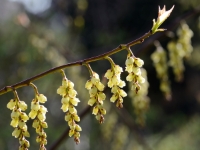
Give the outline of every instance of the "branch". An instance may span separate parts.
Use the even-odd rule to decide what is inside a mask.
[[[11,91],[13,90],[11,89],[17,89],[22,87],[27,86],[32,82],[41,78],[49,74],[59,71],[61,69],[62,69],[74,66],[80,66],[85,64],[90,63],[95,61],[104,59],[107,56],[109,56],[119,52],[120,51],[121,51],[139,43],[141,43],[152,34],[151,29],[150,31],[144,34],[144,35],[137,39],[126,44],[121,44],[116,48],[106,53],[93,57],[86,59],[81,60],[76,62],[69,63],[65,65],[59,66],[48,70],[42,73],[27,79],[18,83],[8,86],[6,86],[0,90],[0,95],[2,95]]]

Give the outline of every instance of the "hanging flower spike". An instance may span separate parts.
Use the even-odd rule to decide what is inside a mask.
[[[61,72],[63,76],[62,86],[60,86],[57,90],[57,94],[58,94],[62,96],[62,100],[61,101],[62,105],[61,110],[62,108],[63,112],[66,112],[65,117],[65,121],[67,121],[70,128],[69,134],[70,138],[72,136],[74,136],[74,140],[76,143],[76,144],[80,143],[80,131],[82,131],[81,127],[75,122],[80,122],[80,118],[77,114],[77,111],[75,107],[73,106],[77,106],[80,101],[77,97],[76,99],[77,92],[74,89],[74,83],[67,79],[63,70],[61,70]]]
[[[181,49],[182,48],[184,52],[184,58],[188,58],[187,59],[190,57],[193,50],[193,47],[191,43],[191,39],[193,36],[193,32],[186,23],[186,22],[183,21],[178,29],[177,32],[178,38],[179,36],[177,43],[181,44],[182,45]]]
[[[182,81],[184,77],[183,73],[185,69],[183,60],[184,56],[184,52],[185,53],[183,49],[181,44],[174,41],[170,41],[167,46],[169,53],[169,65],[172,67],[174,75],[175,75],[175,80],[178,82]]]
[[[31,105],[31,110],[29,114],[29,117],[34,120],[33,121],[32,127],[35,128],[36,132],[39,135],[36,138],[36,142],[39,143],[40,143],[40,150],[46,150],[45,146],[47,143],[47,136],[44,130],[44,128],[48,128],[47,122],[45,122],[46,118],[46,116],[47,108],[39,103],[44,103],[48,100],[47,99],[43,94],[39,94],[39,93],[36,86],[32,83],[30,83],[30,87],[31,85],[34,89],[35,93],[35,98],[32,100]]]
[[[184,64],[184,58],[188,59],[190,57],[191,53],[193,50],[193,48],[191,44],[191,39],[193,35],[193,33],[186,23],[184,22],[182,22],[180,27],[178,28],[177,33],[178,37],[179,37],[177,41],[170,41],[167,46],[169,51],[169,55],[170,59],[169,64],[173,69],[173,72],[175,76],[175,80],[179,82],[183,80],[184,76],[183,72],[184,72],[185,69]]]
[[[104,85],[100,82],[99,75],[96,73],[92,71],[91,79],[86,82],[85,87],[88,91],[89,89],[90,98],[88,102],[88,105],[93,106],[95,104],[96,104],[93,109],[92,115],[93,113],[96,117],[96,119],[100,122],[98,123],[103,123],[104,121],[104,115],[106,114],[106,110],[103,107],[103,101],[105,100],[106,96],[103,92],[104,88]],[[91,67],[90,68],[91,70]]]
[[[30,135],[28,131],[27,132],[27,127],[26,123],[29,118],[26,113],[25,113],[21,111],[25,111],[27,109],[27,105],[24,101],[20,101],[16,91],[14,90],[13,90],[15,97],[14,99],[11,99],[7,105],[7,108],[11,110],[12,110],[11,116],[12,120],[10,124],[11,126],[15,128],[13,132],[12,131],[12,136],[19,139],[20,147],[19,145],[19,150],[27,150],[30,146],[29,141],[27,141],[25,137],[30,137]]]
[[[106,57],[106,59],[108,59],[111,65],[111,69],[107,70],[106,74],[105,72],[105,77],[109,80],[107,84],[109,85],[107,86],[111,88],[111,92],[113,93],[112,98],[111,96],[110,101],[114,103],[115,101],[118,108],[122,108],[123,106],[123,97],[126,97],[127,95],[127,93],[122,89],[120,88],[122,88],[126,85],[124,81],[122,81],[120,76],[123,71],[123,69],[118,65],[116,65],[110,57]]]
[[[155,42],[156,50],[151,54],[151,58],[153,62],[153,64],[156,70],[157,76],[159,78],[160,82],[160,89],[163,93],[166,99],[169,100],[171,99],[171,91],[170,82],[168,78],[168,67],[167,56],[166,52],[162,47],[158,41]]]
[[[132,89],[134,89],[137,94],[138,92],[139,91],[141,87],[140,88],[140,84],[145,82],[145,78],[142,77],[140,68],[143,66],[144,62],[142,59],[138,58],[137,58],[133,56],[132,57],[128,55],[127,58],[126,63],[125,61],[126,67],[126,71],[129,73],[127,77],[126,78],[127,81],[132,82],[133,80],[133,84]]]
[[[141,84],[141,88],[138,92],[137,94],[134,92],[130,90],[129,94],[132,99],[132,104],[134,108],[134,112],[136,116],[136,123],[140,124],[141,126],[145,126],[145,119],[146,113],[149,107],[150,99],[147,95],[148,94],[148,90],[149,84],[147,78],[147,73],[145,69],[143,68],[141,68],[141,74],[145,79],[145,83],[143,84]]]
[[[158,17],[156,21],[155,20],[154,18],[153,21],[153,26],[151,30],[153,35],[155,32],[161,31],[163,31],[166,29],[159,29],[160,25],[169,17],[174,7],[174,4],[170,10],[166,11],[165,4],[163,8],[164,9],[160,9],[160,5],[159,8]]]

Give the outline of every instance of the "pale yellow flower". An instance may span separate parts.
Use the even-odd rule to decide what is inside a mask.
[[[11,99],[7,105],[7,108],[11,110],[13,110],[16,104],[16,100],[15,99]]]

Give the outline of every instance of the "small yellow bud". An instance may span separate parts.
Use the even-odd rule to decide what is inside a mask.
[[[39,114],[38,112],[38,118],[42,123],[46,118],[45,114],[40,112]]]
[[[92,114],[97,115],[97,114],[99,110],[98,106],[95,106],[93,109],[93,110]]]
[[[103,92],[99,92],[98,95],[98,100],[105,100],[106,96]]]
[[[33,122],[32,127],[37,128],[39,125],[39,120],[35,119]]]
[[[30,135],[28,131],[23,131],[23,135],[26,137],[30,137]]]
[[[121,88],[122,88],[127,84],[125,82],[121,80],[118,86]]]
[[[39,96],[37,96],[37,100],[38,99],[40,103],[44,103],[48,100],[47,99],[43,94],[39,94]]]
[[[130,73],[126,78],[126,80],[130,82],[133,81],[134,75]]]
[[[96,87],[92,87],[89,91],[91,97],[96,95],[97,93],[97,88]]]
[[[67,88],[68,86],[68,82],[67,78],[64,78],[62,81],[62,85]]]
[[[88,105],[93,106],[96,101],[96,100],[93,96],[90,100],[89,98]]]
[[[28,120],[29,120],[29,118],[26,113],[22,112],[20,114],[21,119],[25,122]]]
[[[144,65],[144,61],[143,60],[139,58],[135,58],[135,62],[134,62],[137,66],[138,67],[142,67]]]
[[[65,115],[65,121],[69,121],[69,120],[71,117],[71,115],[69,113]]]
[[[39,136],[36,137],[36,142],[39,143],[41,142],[41,137]]]
[[[117,93],[119,89],[118,86],[117,87],[116,85],[112,87],[111,92],[113,93]]]
[[[36,117],[37,113],[37,111],[33,110],[31,110],[30,114],[29,112],[29,116],[32,120],[33,119]]]
[[[74,120],[77,122],[81,121],[80,120],[80,118],[77,114],[75,115],[74,116]]]
[[[74,98],[75,96],[76,98],[77,93],[74,89],[70,88],[72,89],[69,89],[68,93],[70,97]]]
[[[36,133],[41,134],[42,131],[41,126],[38,126],[36,129]]]
[[[46,122],[41,122],[41,126],[44,128],[48,128],[48,126]]]
[[[39,102],[31,102],[31,109],[37,111],[41,108],[40,107]]]
[[[69,97],[64,97],[61,99],[61,103],[64,104],[68,104],[69,102]]]
[[[113,94],[111,98],[110,97],[110,101],[114,103],[118,98],[118,94]]]
[[[80,133],[78,132],[77,131],[74,135],[74,137],[80,138],[78,137],[80,137]]]
[[[67,112],[69,107],[69,104],[63,104],[61,108],[63,111],[63,112]]]
[[[103,91],[105,86],[100,82],[98,82],[97,81],[96,86],[99,91]]]
[[[46,107],[42,105],[40,105],[40,107],[39,111],[43,113],[44,113],[48,112]]]
[[[19,110],[13,110],[11,114],[11,118],[18,118],[20,114]]]
[[[24,129],[22,128],[26,126],[25,122],[24,122],[20,120],[19,123],[19,127],[22,129]]]
[[[22,131],[18,128],[15,128],[13,132],[12,131],[12,136],[15,136],[13,137],[18,138],[21,132]]]
[[[127,66],[125,70],[126,71],[129,73],[133,72],[132,71],[133,66]]]
[[[116,74],[121,74],[119,73],[123,72],[122,66],[121,68],[119,65],[115,65],[114,70]]]
[[[101,114],[105,115],[106,114],[106,110],[103,108],[100,109]]]
[[[11,99],[7,105],[7,108],[11,110],[13,110],[16,104],[16,103],[15,99]]]
[[[60,96],[65,96],[66,94],[66,87],[62,86],[60,86],[57,90],[57,94],[62,95]]]
[[[73,88],[74,87],[74,83],[69,80],[68,79],[68,84],[69,88]]]
[[[97,78],[93,76],[91,79],[92,84],[96,85],[96,83],[100,81],[99,79],[99,75],[98,77],[98,78]]]
[[[26,147],[30,147],[30,145],[29,141],[28,141],[25,139],[23,139],[23,142]],[[21,145],[22,145],[22,144],[21,143]]]
[[[80,101],[78,98],[70,98],[71,105],[72,104],[75,106],[77,106]]]
[[[122,97],[126,97],[127,95],[127,94],[124,90],[120,89],[119,93]]]
[[[113,72],[110,68],[109,70],[107,70],[106,74],[105,72],[105,76],[107,79],[111,79],[114,73]]]
[[[135,75],[141,75],[141,71],[139,67],[134,67],[133,66],[132,71]]]
[[[10,124],[12,127],[17,127],[18,125],[19,119],[17,118],[13,118]]]
[[[88,80],[85,85],[85,88],[89,90],[89,88],[90,90],[93,84],[91,81],[92,80]]]
[[[144,83],[145,82],[145,78],[144,78],[141,76],[137,76],[137,79],[139,83]]]
[[[74,130],[71,129],[69,132],[69,136],[71,137],[74,133]]]
[[[130,66],[132,66],[134,62],[134,58],[132,57],[128,57],[130,58],[127,58],[125,63],[127,67]]]
[[[77,112],[73,105],[69,106],[69,112],[72,114]]]
[[[18,104],[20,109],[24,111],[27,109],[27,104],[23,101],[19,101],[19,103]]]
[[[112,79],[111,79],[113,84],[116,85],[118,85],[120,82],[121,81],[120,76],[116,75],[114,75]]]
[[[82,131],[82,128],[77,124],[76,123],[75,130],[78,131]]]
[[[107,86],[111,88],[113,85],[113,83],[110,79],[107,84],[109,85]]]

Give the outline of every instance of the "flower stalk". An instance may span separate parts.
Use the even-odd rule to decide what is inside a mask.
[[[103,106],[103,102],[106,98],[106,96],[103,92],[105,86],[100,82],[99,76],[96,72],[92,71],[92,69],[89,64],[86,64],[87,67],[90,73],[91,79],[86,82],[85,87],[89,92],[90,98],[88,102],[88,105],[92,106],[94,105],[92,114],[94,114],[99,122],[99,123],[103,123],[104,121],[104,116],[106,113],[105,107],[104,109]]]
[[[41,144],[39,150],[46,150],[45,146],[47,143],[47,136],[44,130],[44,128],[48,128],[47,122],[45,122],[46,118],[46,116],[47,108],[39,103],[44,103],[48,100],[47,99],[43,94],[39,94],[37,87],[32,83],[30,83],[30,86],[33,87],[35,94],[35,98],[32,100],[31,105],[31,110],[29,114],[29,117],[34,120],[33,121],[32,127],[35,128],[36,132],[39,135],[36,138],[36,142]]]
[[[26,123],[29,118],[25,112],[22,111],[25,111],[27,109],[27,105],[24,101],[20,101],[19,97],[18,96],[17,92],[14,88],[13,91],[14,95],[14,99],[11,99],[7,105],[7,108],[11,110],[12,110],[11,116],[12,120],[10,124],[13,128],[14,126],[14,131],[12,132],[12,136],[19,139],[19,145],[20,143],[19,150],[27,150],[30,146],[29,141],[26,140],[26,137],[30,137],[30,135],[27,129],[28,129]]]

